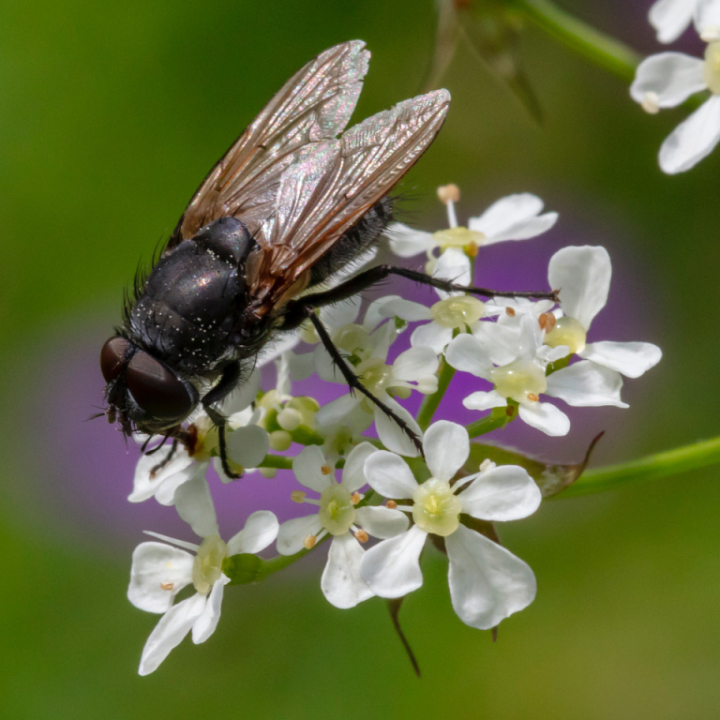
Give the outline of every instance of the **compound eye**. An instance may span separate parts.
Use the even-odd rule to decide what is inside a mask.
[[[179,379],[159,362],[143,351],[139,351],[132,358],[127,368],[126,379],[128,389],[137,403],[148,415],[158,419],[183,419],[192,409],[194,403],[187,389]]]
[[[120,373],[127,350],[130,344],[125,338],[116,336],[109,339],[103,346],[100,357],[101,371],[106,382],[109,383],[116,379]]]

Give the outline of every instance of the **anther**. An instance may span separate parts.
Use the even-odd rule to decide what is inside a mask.
[[[531,402],[537,402],[539,401],[539,397],[537,394],[533,393],[528,393],[527,396],[527,400]]]
[[[506,415],[511,418],[514,414],[514,406],[509,404],[506,408]]]
[[[440,201],[445,204],[449,202],[458,202],[460,198],[460,191],[458,186],[454,184],[448,184],[448,185],[437,187],[437,194]]]
[[[308,550],[313,548],[317,541],[317,536],[313,535],[308,535],[303,542],[303,546]]]
[[[268,479],[271,479],[275,478],[277,474],[277,469],[275,468],[263,467],[259,469],[262,476]]]
[[[471,258],[475,258],[478,254],[479,248],[478,244],[474,242],[470,242],[464,247],[464,251],[467,256]]]
[[[396,509],[397,507],[397,503],[393,500],[387,500],[386,505],[387,508],[392,509]]]
[[[172,591],[174,588],[174,583],[172,582],[165,582],[160,584],[160,588],[165,591]]]
[[[648,91],[644,93],[641,105],[642,109],[651,114],[657,114],[660,109],[660,100],[658,94],[652,91]]]
[[[291,492],[291,500],[296,503],[303,503],[306,497],[306,493],[303,491],[296,490]]]
[[[357,540],[361,543],[365,543],[369,541],[369,536],[367,532],[362,529],[358,529],[354,534]]]
[[[331,466],[327,465],[323,465],[322,467],[321,465],[321,473],[324,475],[328,475],[332,473],[333,472],[333,468]]]
[[[550,313],[544,313],[539,316],[538,321],[541,329],[548,332],[552,331],[556,324],[556,319],[554,314]]]
[[[352,493],[351,498],[353,505],[356,505],[361,501],[362,497],[359,492],[356,491]]]
[[[507,316],[511,317],[515,317],[516,316],[516,312],[514,308],[510,307],[506,307],[505,311]]]
[[[480,472],[484,472],[488,470],[493,464],[493,462],[488,458],[487,458],[480,464],[479,468]]]

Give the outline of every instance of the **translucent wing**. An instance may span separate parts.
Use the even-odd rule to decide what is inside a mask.
[[[203,226],[220,217],[232,216],[242,220],[252,234],[258,236],[263,222],[273,211],[282,173],[296,161],[301,150],[335,137],[344,130],[355,107],[367,69],[370,55],[361,41],[352,41],[331,48],[306,65],[286,83],[210,172],[196,192],[173,233],[169,248],[192,236]]]
[[[434,139],[447,114],[451,95],[445,90],[437,91],[405,101],[354,126],[338,140],[329,140],[303,150],[296,161],[282,176],[274,214],[270,215],[262,227],[262,257],[257,259],[250,281],[254,296],[264,300],[266,307],[286,294],[304,272],[314,264],[369,208],[389,191],[413,165]]]

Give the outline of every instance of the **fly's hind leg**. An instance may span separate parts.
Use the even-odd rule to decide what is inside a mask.
[[[423,449],[421,439],[418,435],[398,414],[369,391],[347,364],[340,352],[333,342],[324,326],[315,313],[313,307],[305,307],[305,317],[311,321],[321,341],[342,374],[351,391],[356,390],[365,396],[397,424],[400,428],[411,440],[421,455],[423,455]]]

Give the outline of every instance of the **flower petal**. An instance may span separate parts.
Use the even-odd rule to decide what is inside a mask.
[[[226,545],[229,556],[241,553],[256,553],[262,551],[276,540],[279,530],[279,523],[274,513],[270,511],[256,511],[249,516],[243,529],[231,538]]]
[[[313,514],[290,520],[285,522],[280,525],[276,544],[278,552],[282,555],[293,555],[303,549],[305,539],[309,536],[317,536],[322,528],[317,512]]]
[[[486,236],[483,246],[507,240],[522,240],[537,236],[552,227],[557,220],[557,213],[549,213],[539,216],[543,208],[543,201],[537,196],[527,193],[522,193],[508,196],[497,201],[478,218],[471,218],[468,226],[470,230],[481,232]]]
[[[578,353],[580,357],[616,371],[630,378],[637,378],[656,365],[662,357],[662,352],[660,348],[650,343],[638,342],[615,342],[605,341],[586,345],[583,351]]]
[[[442,480],[449,481],[465,463],[469,455],[470,447],[468,432],[463,426],[449,421],[442,420],[432,424],[427,430],[423,440],[423,446],[428,467],[433,477]]]
[[[343,609],[354,607],[361,602],[373,596],[373,593],[360,575],[360,566],[364,551],[360,544],[350,533],[333,537],[328,555],[328,559],[321,578],[321,588],[324,595],[329,602],[336,607]]]
[[[204,478],[196,478],[180,486],[175,493],[175,504],[179,516],[188,523],[197,535],[204,538],[218,533],[218,527],[216,515],[208,484]]]
[[[477,518],[490,521],[507,521],[519,519],[529,516],[539,507],[542,497],[539,488],[524,468],[514,465],[504,465],[482,472],[458,495],[462,503],[463,511]]]
[[[319,316],[325,327],[330,330],[336,329],[355,322],[359,314],[362,301],[361,295],[356,295],[349,298],[333,304],[321,307],[319,311]]]
[[[349,393],[334,400],[320,408],[315,417],[317,426],[330,428],[336,425],[342,425],[346,417],[354,411],[362,400],[362,397],[357,393],[351,394]]]
[[[147,612],[166,613],[172,605],[175,597],[182,589],[192,582],[192,571],[194,556],[185,551],[163,543],[145,542],[137,546],[133,553],[128,599],[136,607]]]
[[[548,377],[546,394],[562,399],[571,406],[582,407],[592,407],[610,405],[625,408],[629,406],[620,399],[623,381],[621,376],[618,372],[586,360],[584,360],[553,373]]]
[[[204,610],[206,603],[206,596],[197,593],[191,597],[173,606],[160,620],[150,635],[144,647],[139,668],[139,674],[143,676],[151,673],[159,666],[172,650],[178,645],[191,629],[194,623]]]
[[[650,9],[648,17],[651,24],[656,30],[658,41],[665,44],[673,42],[681,35],[691,22],[695,3],[687,0],[657,0]]]
[[[498,407],[502,407],[507,405],[507,400],[495,390],[489,392],[479,391],[471,394],[463,400],[463,404],[466,408],[474,410],[486,410]]]
[[[464,286],[469,286],[472,282],[472,267],[469,259],[464,252],[456,248],[448,248],[441,255],[435,264],[433,276],[440,279],[448,280],[457,285]],[[461,294],[458,292],[449,293],[436,289],[437,294],[443,299],[453,294]]]
[[[354,448],[348,455],[343,469],[341,485],[350,492],[354,492],[367,484],[364,469],[365,462],[369,456],[378,451],[373,445],[367,442],[362,442]]]
[[[412,440],[399,426],[395,420],[389,417],[379,407],[375,406],[374,411],[375,424],[378,437],[389,450],[408,457],[417,457],[419,452]],[[414,417],[404,408],[387,394],[382,399],[385,405],[392,409],[418,437],[422,437],[422,431]]]
[[[695,26],[698,33],[704,41],[709,42],[717,39],[720,32],[720,2],[717,0],[700,0],[696,3],[695,22]]]
[[[419,303],[396,296],[381,305],[378,309],[382,317],[387,318],[398,317],[406,321],[411,322],[426,320],[431,319],[431,313],[428,307]]]
[[[263,428],[255,424],[251,424],[244,427],[240,427],[226,434],[227,453],[230,459],[244,468],[257,468],[269,450],[269,439],[267,431]]]
[[[673,131],[664,142],[660,149],[659,160],[661,169],[668,174],[675,174],[688,170],[712,152],[720,139],[720,96],[713,95],[708,100]]]
[[[417,327],[412,332],[410,340],[413,347],[426,347],[432,350],[436,354],[440,354],[453,338],[453,328],[444,327],[435,322],[431,322]]]
[[[703,61],[682,53],[672,52],[665,52],[648,57],[637,67],[635,77],[630,89],[631,97],[640,104],[645,103],[650,92],[654,103],[661,108],[676,107],[693,94],[704,90],[706,86],[703,76]]]
[[[430,347],[413,347],[401,353],[396,359],[393,364],[393,377],[398,380],[412,382],[419,382],[423,379],[436,374],[439,365],[439,361],[436,353]]]
[[[606,305],[611,279],[612,271],[610,258],[605,248],[600,246],[568,246],[555,253],[549,263],[548,277],[551,288],[560,289],[560,299],[565,315],[577,319],[587,331],[596,315]]]
[[[431,233],[415,230],[401,223],[392,223],[385,232],[385,236],[388,238],[391,251],[400,257],[410,257],[425,252],[434,247],[436,243]]]
[[[407,530],[409,526],[409,517],[402,511],[381,506],[366,506],[356,509],[356,516],[358,524],[370,535],[377,538],[384,539],[393,537]]]
[[[408,531],[390,539],[383,541],[366,551],[361,563],[361,576],[376,595],[388,598],[401,597],[421,587],[423,579],[419,563],[419,558],[428,533],[413,525]]]
[[[207,598],[207,601],[204,609],[193,625],[192,630],[192,639],[195,644],[205,642],[214,632],[220,619],[221,607],[224,591],[224,586],[231,581],[227,576],[222,575],[214,584]]]
[[[298,456],[293,459],[293,471],[299,483],[308,488],[320,493],[334,483],[333,473],[324,474],[322,469],[326,464],[326,459],[321,449],[317,445],[305,447]]]
[[[159,488],[165,481],[169,481],[173,488],[173,494],[176,487],[194,476],[196,462],[187,453],[184,447],[178,445],[171,459],[163,465],[168,455],[172,450],[172,446],[169,444],[151,455],[145,454],[141,455],[136,466],[132,492],[127,499],[132,503],[142,502],[154,496]],[[153,469],[162,466],[156,473],[152,474]]]
[[[364,469],[366,479],[372,488],[384,497],[394,499],[411,499],[418,488],[418,484],[406,462],[393,452],[381,450],[366,458]]]
[[[241,383],[222,401],[222,411],[225,416],[229,416],[248,408],[255,399],[260,388],[261,372],[257,368],[252,371],[248,377],[243,379]]]
[[[522,403],[519,407],[519,416],[525,423],[545,433],[550,436],[564,436],[569,432],[570,424],[569,418],[561,411],[553,405],[549,403],[536,402],[534,403]]]
[[[525,608],[534,600],[537,588],[534,574],[528,565],[504,548],[478,533],[461,525],[457,531],[445,539],[449,563],[448,580],[453,608],[463,622],[476,629],[489,629],[495,627],[501,620]]]
[[[493,366],[484,343],[473,335],[463,333],[454,338],[447,347],[445,357],[448,363],[457,370],[470,373],[478,377],[489,379]]]

